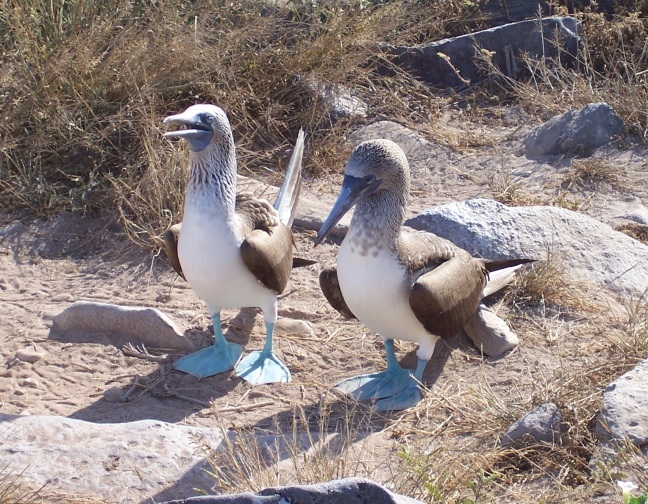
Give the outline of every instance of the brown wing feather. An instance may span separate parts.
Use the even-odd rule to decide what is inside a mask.
[[[466,253],[460,253],[431,271],[421,276],[412,286],[409,299],[411,307],[417,319],[421,322],[428,332],[446,339],[452,338],[463,328],[466,323],[476,312],[483,294],[483,290],[487,281],[487,272],[479,262]]]
[[[447,240],[430,233],[403,229],[397,245],[398,256],[405,266],[412,281],[409,301],[414,314],[428,332],[446,339],[454,337],[477,310],[487,279],[487,272],[482,263]]]
[[[322,270],[319,276],[319,281],[322,292],[333,308],[335,309],[346,318],[356,318],[349,308],[345,301],[340,288],[336,268],[328,268],[323,270]]]
[[[181,229],[181,222],[169,228],[164,234],[164,241],[165,251],[168,259],[176,273],[184,279],[185,279],[179,259],[177,250],[180,231]]]
[[[292,267],[294,239],[291,230],[279,222],[276,210],[266,201],[255,198],[251,193],[242,193],[236,196],[236,210],[239,221],[239,229],[244,236],[240,249],[242,259],[248,268],[263,285],[279,294],[286,288]]]

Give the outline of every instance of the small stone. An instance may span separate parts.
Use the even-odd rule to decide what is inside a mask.
[[[124,394],[122,390],[118,387],[112,387],[104,391],[103,396],[104,400],[108,402],[124,402]]]
[[[297,336],[314,336],[314,331],[311,325],[307,322],[303,320],[284,318],[283,317],[278,319],[274,327],[286,334],[289,334]]]
[[[121,344],[128,342],[136,344],[143,344],[150,348],[158,348],[180,350],[194,350],[194,345],[182,335],[173,322],[162,312],[156,308],[122,306],[97,302],[77,301],[53,318],[52,333],[61,336],[74,334],[89,337],[98,334],[108,334]]]
[[[74,298],[71,293],[59,293],[61,294],[54,295],[51,299],[52,301],[57,302],[71,302],[75,299]]]
[[[46,354],[46,352],[42,351],[35,350],[34,348],[25,348],[27,349],[20,350],[15,354],[15,358],[21,361],[30,363],[34,363],[42,359]]]
[[[540,442],[555,443],[559,438],[561,431],[561,415],[557,406],[552,403],[547,403],[534,409],[517,420],[507,431],[501,441],[502,446],[509,446],[519,441],[523,442],[526,440],[533,442]]]
[[[20,385],[23,387],[37,388],[40,387],[40,383],[37,379],[33,378],[27,378],[22,381]]]
[[[518,346],[519,340],[516,334],[511,330],[506,321],[497,316],[494,312],[484,305],[480,305],[478,311],[468,322],[464,328],[466,333],[480,351],[491,357],[496,357]]]

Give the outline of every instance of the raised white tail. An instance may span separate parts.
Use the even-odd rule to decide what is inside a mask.
[[[301,172],[305,135],[303,129],[300,129],[298,136],[286,173],[285,177],[274,204],[274,208],[278,211],[280,221],[288,227],[291,227],[295,215],[301,187]]]

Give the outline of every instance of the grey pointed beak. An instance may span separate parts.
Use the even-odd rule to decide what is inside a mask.
[[[314,246],[319,245],[346,213],[359,201],[365,197],[375,193],[380,186],[382,182],[373,175],[368,175],[362,178],[345,175],[343,181],[340,193],[329,215],[321,227],[314,242]]]
[[[182,138],[188,142],[192,151],[197,152],[203,150],[208,146],[212,139],[214,134],[210,124],[204,121],[202,114],[189,113],[185,111],[183,113],[166,117],[163,122],[165,124],[171,123],[185,126],[185,128],[167,132],[163,136],[167,138]]]

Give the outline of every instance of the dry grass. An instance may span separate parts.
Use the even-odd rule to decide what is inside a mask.
[[[169,1],[150,3],[113,0],[109,2],[14,0],[0,14],[3,51],[0,79],[0,107],[3,117],[0,151],[0,202],[8,209],[27,208],[36,216],[64,210],[96,213],[117,207],[130,236],[145,246],[157,245],[158,236],[181,212],[182,183],[177,166],[185,162],[172,153],[168,142],[162,139],[161,120],[167,114],[179,111],[194,102],[216,102],[229,113],[237,142],[240,171],[261,174],[276,172],[269,182],[278,180],[300,126],[308,132],[307,172],[316,175],[342,166],[340,142],[348,127],[346,120],[333,121],[324,100],[313,90],[324,84],[351,86],[355,95],[369,104],[372,113],[406,121],[416,109],[421,120],[429,120],[430,103],[437,100],[430,90],[396,67],[386,76],[375,67],[390,68],[389,62],[376,56],[376,41],[407,42],[426,30],[441,34],[480,27],[475,8],[461,1],[446,2],[446,11],[426,6],[414,14],[400,2],[373,5],[359,0],[342,5],[332,1],[259,5],[255,1],[223,2],[219,0],[185,7]],[[434,9],[436,13],[424,27],[417,23]]]
[[[0,504],[23,504],[34,502],[43,488],[34,490],[25,486],[23,476],[23,472],[15,473],[12,469],[9,464],[0,467]]]
[[[602,159],[591,158],[589,159],[578,159],[573,161],[571,168],[565,175],[563,179],[562,186],[568,190],[575,186],[592,186],[597,187],[604,183],[608,184],[614,188],[621,189],[620,182],[621,173],[618,166],[614,165],[610,162]]]
[[[648,245],[648,225],[640,224],[636,224],[631,223],[618,226],[616,230],[620,231],[645,244]]]

